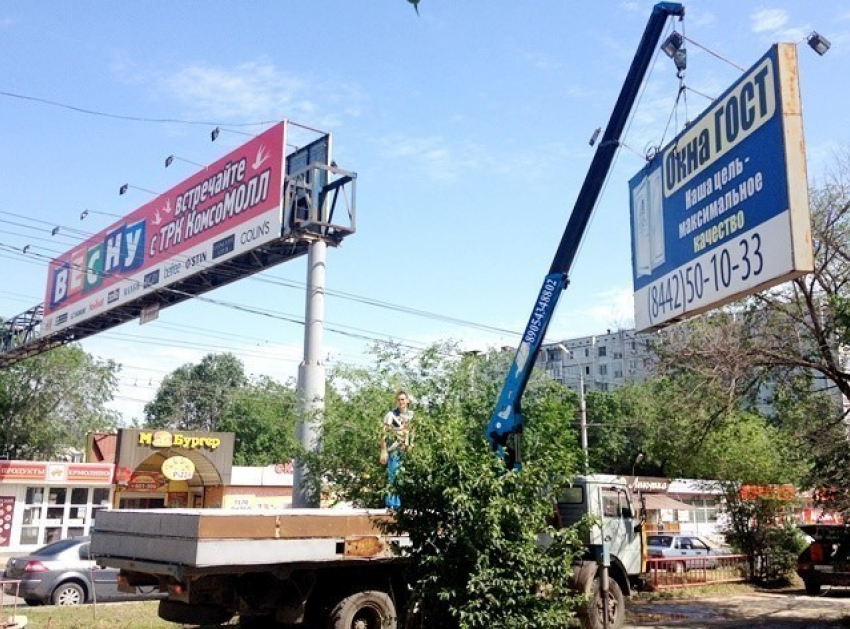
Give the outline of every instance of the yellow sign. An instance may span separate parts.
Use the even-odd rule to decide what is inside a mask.
[[[217,449],[221,444],[221,439],[216,437],[211,437],[193,436],[165,431],[147,432],[143,431],[139,433],[139,445],[143,445],[160,448],[177,447],[181,447],[191,449],[205,448],[211,450]]]
[[[173,456],[164,461],[161,469],[164,476],[170,480],[179,481],[186,481],[191,480],[195,472],[195,466],[193,462],[186,457],[180,456]]]

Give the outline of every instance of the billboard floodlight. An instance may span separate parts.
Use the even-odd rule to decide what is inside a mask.
[[[676,52],[680,50],[683,44],[683,36],[676,31],[673,31],[665,40],[661,45],[661,49],[668,57],[673,58]]]
[[[141,191],[146,192],[155,196],[159,196],[160,193],[126,183],[120,187],[119,191],[119,195],[124,195],[130,188]]]
[[[165,160],[165,167],[167,168],[176,160],[191,164],[197,166],[206,170],[207,166],[172,154],[168,156]]]
[[[826,38],[814,30],[807,38],[807,42],[812,49],[822,57],[830,48],[831,44]]]

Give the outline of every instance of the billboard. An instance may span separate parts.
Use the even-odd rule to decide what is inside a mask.
[[[813,263],[804,142],[795,44],[777,44],[676,138],[664,148],[630,181],[630,192],[635,325],[637,331],[654,330],[812,271]]]
[[[281,196],[285,140],[285,123],[281,122],[246,143],[51,262],[49,267],[41,335],[46,336],[129,303],[280,238],[281,232]]]

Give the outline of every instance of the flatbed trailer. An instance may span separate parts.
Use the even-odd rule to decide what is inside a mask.
[[[121,569],[120,587],[154,586],[169,596],[160,601],[159,616],[172,622],[204,624],[222,623],[239,614],[242,627],[263,627],[301,623],[311,626],[347,627],[357,626],[370,627],[394,626],[398,610],[403,608],[408,594],[404,579],[405,560],[397,550],[408,543],[407,537],[385,535],[380,526],[392,517],[387,511],[356,509],[289,509],[263,513],[216,509],[107,510],[98,514],[91,550],[99,563]]]

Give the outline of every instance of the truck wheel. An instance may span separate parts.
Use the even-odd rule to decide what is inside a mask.
[[[603,604],[601,595],[599,591],[600,581],[596,577],[591,583],[587,592],[588,599],[580,614],[580,618],[583,629],[603,629],[604,625],[603,616]],[[609,616],[608,629],[619,629],[623,626],[625,619],[625,600],[621,588],[615,579],[609,579],[608,604],[608,610]]]
[[[393,601],[386,593],[379,591],[364,591],[350,595],[343,599],[334,607],[329,616],[328,629],[397,629],[396,609]]]
[[[811,580],[805,580],[804,583],[806,594],[813,596],[819,595],[821,592],[821,583]]]
[[[205,605],[190,605],[182,602],[163,599],[159,601],[158,616],[164,620],[175,623],[194,625],[211,625],[220,624],[230,620],[233,614],[222,607]]]
[[[61,584],[55,588],[51,596],[52,604],[62,606],[75,606],[85,603],[86,597],[84,588],[77,583],[69,582]]]

